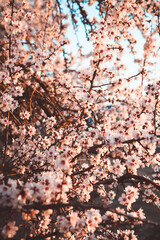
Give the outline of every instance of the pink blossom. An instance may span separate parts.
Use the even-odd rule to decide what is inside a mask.
[[[4,226],[2,230],[2,234],[4,238],[13,238],[15,235],[18,229],[18,227],[14,225],[17,223],[14,221],[13,222],[9,222],[8,224]]]

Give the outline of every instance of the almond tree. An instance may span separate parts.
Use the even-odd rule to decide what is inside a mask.
[[[134,229],[134,225],[142,225],[149,224],[159,227],[158,222],[153,218],[151,222],[143,208],[145,204],[152,204],[158,212],[160,204],[159,194],[160,186],[159,176],[160,158],[158,148],[160,133],[159,129],[160,111],[159,93],[160,85],[159,77],[156,73],[159,54],[160,16],[160,2],[155,0],[124,0],[88,1],[73,0],[69,1],[41,0],[0,0],[0,36],[0,144],[0,212],[1,218],[0,225],[1,239],[110,239],[139,239]],[[79,50],[79,55],[75,55],[66,51],[66,45],[70,44],[71,39],[67,39],[66,34],[69,24],[73,24],[76,31],[80,20],[84,24],[87,38],[92,42],[94,48],[90,56],[90,65],[85,68],[85,57]],[[126,54],[133,55],[138,71],[134,76],[129,74],[123,60]],[[91,19],[85,7],[94,4],[98,9],[100,17]],[[143,55],[141,59],[136,51],[138,38],[136,33],[140,33],[143,40]]]

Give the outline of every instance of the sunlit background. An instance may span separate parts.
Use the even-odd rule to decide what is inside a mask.
[[[66,0],[62,0],[62,6],[63,10],[69,17],[69,21],[63,20],[63,24],[64,23],[70,22],[66,36],[70,41],[70,44],[65,46],[65,50],[67,53],[71,53],[75,56],[78,56],[80,50],[83,55],[88,56],[82,60],[84,61],[79,62],[74,65],[74,68],[78,69],[89,68],[90,64],[90,60],[92,59],[92,54],[91,54],[94,49],[94,48],[91,41],[87,39],[85,29],[81,21],[77,13],[77,19],[79,18],[78,25],[77,29],[74,28],[71,17],[69,11],[69,10],[66,6],[67,3]],[[121,71],[122,77],[127,78],[137,74],[137,73],[141,71],[139,64],[134,61],[134,57],[132,53],[130,53],[129,44],[127,41],[123,41],[121,45],[125,50],[125,54],[123,54],[122,61],[121,63],[125,65],[126,69],[123,70],[125,71]],[[135,49],[136,53],[136,59],[144,59],[143,53],[144,53],[143,49],[144,49],[145,40],[142,35],[138,28],[134,30],[132,30],[132,32],[136,39],[137,40]],[[91,19],[95,18],[99,21],[100,19],[98,15],[98,11],[96,8],[96,4],[94,4],[90,6],[86,5],[84,7],[88,14],[87,18]],[[153,67],[151,71],[152,78],[156,78],[158,82],[160,71],[160,70],[158,62]],[[136,88],[137,87],[142,83],[140,78],[137,79],[139,80],[135,80],[130,83],[130,87]],[[144,79],[143,85],[144,87],[149,83],[149,79]],[[114,67],[112,62],[108,64],[109,68],[114,71]],[[159,40],[157,37],[156,42],[157,46],[156,50],[160,49],[159,48]],[[148,21],[150,20],[150,16],[148,13]],[[153,29],[154,27],[154,22],[153,24]],[[98,23],[97,26],[98,28]],[[151,31],[152,33],[152,28]]]

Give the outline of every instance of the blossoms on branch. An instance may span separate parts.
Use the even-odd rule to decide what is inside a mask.
[[[24,233],[24,239],[41,239],[47,238],[72,240],[79,239],[139,239],[131,226],[146,224],[148,216],[143,207],[144,202],[152,204],[158,213],[160,200],[159,196],[160,184],[159,177],[160,161],[159,152],[160,124],[160,83],[157,72],[159,52],[159,14],[160,4],[157,0],[88,1],[61,1],[47,0],[41,1],[17,0],[7,1],[0,0],[1,19],[0,32],[0,170],[0,210],[11,212],[9,216],[2,216],[5,220],[4,225],[0,227],[0,238],[19,238],[18,228]],[[93,46],[91,53],[85,55],[81,47],[76,55],[69,44],[73,37],[68,35],[68,29],[71,20],[75,29],[78,28],[78,19],[82,19],[86,33]],[[101,11],[98,20],[90,18],[90,13],[87,9],[96,6]],[[137,31],[143,39],[142,54],[138,51],[138,44]],[[130,69],[126,61],[134,56],[135,69]]]

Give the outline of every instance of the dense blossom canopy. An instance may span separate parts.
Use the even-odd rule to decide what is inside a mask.
[[[160,46],[160,2],[155,0],[107,0],[103,1],[93,0],[64,0],[0,0],[0,175],[0,239],[69,239],[73,240],[82,239],[139,239],[133,226],[147,224],[158,226],[157,221],[149,220],[143,206],[147,204],[153,205],[157,212],[160,206],[160,181],[159,177],[160,165],[160,157],[158,150],[160,135],[160,78],[156,73]],[[66,35],[69,24],[77,31],[80,20],[84,26],[87,38],[93,43],[93,51],[85,57],[80,48],[78,54],[71,53],[66,50],[73,38],[67,39]],[[127,70],[123,58],[129,55],[133,55],[138,70],[133,76]],[[137,33],[141,34],[143,52],[141,58],[137,50]],[[94,5],[99,16],[91,18],[88,9]],[[86,58],[90,60],[89,65],[85,64]]]

